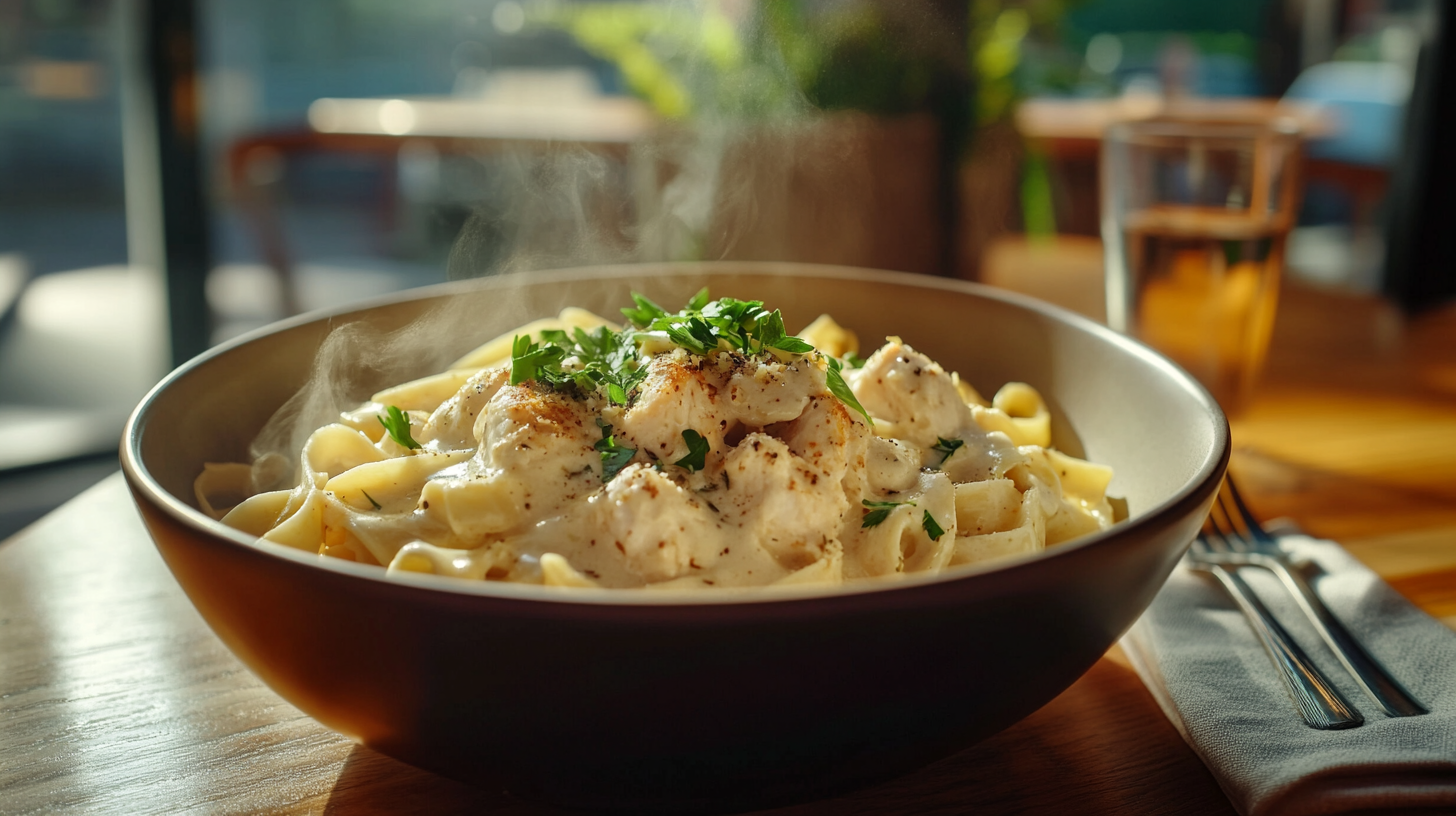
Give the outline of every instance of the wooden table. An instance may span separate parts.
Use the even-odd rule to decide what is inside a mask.
[[[394,761],[324,729],[276,696],[244,669],[205,627],[154,551],[119,478],[114,476],[0,546],[0,813],[86,812],[455,813],[529,814],[550,812],[497,794],[475,790]],[[1337,537],[1412,600],[1456,629],[1456,335],[1456,308],[1408,322],[1378,301],[1295,290],[1283,303],[1267,383],[1246,414],[1236,418],[1234,467],[1261,515],[1288,515],[1316,535]],[[840,799],[785,809],[778,814],[932,813],[1231,814],[1232,809],[1205,768],[1175,733],[1116,647],[1072,687],[1028,719],[979,745],[890,783]]]

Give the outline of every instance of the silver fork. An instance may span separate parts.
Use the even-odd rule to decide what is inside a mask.
[[[1242,611],[1278,670],[1285,686],[1305,722],[1313,728],[1324,730],[1354,728],[1364,723],[1363,716],[1353,708],[1289,635],[1237,573],[1237,565],[1224,562],[1223,541],[1212,537],[1208,528],[1198,534],[1188,553],[1191,568],[1211,573],[1224,587]]]
[[[1299,566],[1292,561],[1276,539],[1267,532],[1248,509],[1231,478],[1227,478],[1209,519],[1213,531],[1227,546],[1228,552],[1216,559],[1224,564],[1257,566],[1274,572],[1292,594],[1328,646],[1364,691],[1389,717],[1422,715],[1428,712],[1363,646],[1328,609],[1305,577]]]

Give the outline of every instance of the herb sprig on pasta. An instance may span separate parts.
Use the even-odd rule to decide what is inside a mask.
[[[630,326],[618,332],[605,325],[591,330],[576,327],[570,332],[553,328],[541,331],[539,343],[525,334],[513,338],[510,383],[515,386],[532,380],[560,389],[574,388],[583,393],[601,392],[614,405],[628,405],[646,373],[646,347],[667,343],[703,357],[719,351],[768,356],[785,361],[816,353],[814,345],[787,333],[780,310],[765,310],[763,301],[726,298],[712,300],[706,287],[693,296],[681,310],[673,314],[640,293],[632,293],[635,306],[621,309]],[[843,379],[841,361],[825,354],[827,382],[832,393],[872,425],[873,421]]]

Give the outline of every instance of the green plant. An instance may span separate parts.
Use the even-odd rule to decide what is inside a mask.
[[[811,12],[801,0],[763,0],[741,19],[730,19],[715,3],[614,2],[550,6],[533,16],[536,24],[565,30],[588,51],[616,65],[629,88],[667,119],[712,116],[777,116],[809,109],[851,109],[880,114],[897,114],[926,108],[938,75],[963,70],[947,43],[945,31],[916,3],[845,2]]]
[[[1020,77],[1028,41],[1038,36],[1048,39],[1055,37],[1069,7],[1076,0],[971,0],[967,50],[975,89],[975,119],[981,127],[1008,120],[1022,96]],[[1033,240],[1047,240],[1056,234],[1056,225],[1048,157],[1034,146],[1028,144],[1023,160],[1019,194],[1025,231]]]

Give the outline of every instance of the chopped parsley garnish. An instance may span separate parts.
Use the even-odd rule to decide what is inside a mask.
[[[396,406],[390,405],[385,407],[386,415],[377,417],[389,436],[398,444],[407,449],[418,449],[423,446],[412,438],[410,431],[410,421],[408,415]]]
[[[621,446],[616,443],[612,431],[612,426],[598,419],[598,424],[602,431],[602,439],[595,443],[593,447],[600,453],[603,469],[602,478],[603,484],[612,480],[630,461],[636,453],[636,449]]]
[[[844,362],[854,369],[862,369],[867,361],[856,353],[851,351],[845,354],[843,358]]]
[[[682,436],[690,448],[688,454],[672,463],[676,466],[681,467],[691,472],[702,470],[705,466],[705,458],[710,449],[710,445],[707,439],[694,430],[687,429],[682,432]]]
[[[585,394],[602,389],[612,403],[626,405],[630,392],[646,375],[634,338],[603,326],[590,331],[577,327],[570,333],[563,330],[546,330],[541,332],[541,343],[536,343],[528,336],[517,336],[513,342],[511,384],[516,385],[533,380],[559,388],[574,385]]]
[[[941,454],[941,459],[937,466],[942,465],[959,449],[965,444],[964,440],[958,438],[952,439],[948,439],[937,437],[937,442],[931,449]]]
[[[922,523],[922,527],[932,540],[936,541],[946,533],[937,523],[928,510],[923,513]]]
[[[658,318],[668,315],[666,310],[641,294],[633,292],[632,297],[638,308],[623,308],[620,312],[634,325],[640,327],[648,325]],[[703,290],[698,294],[705,294],[707,290]]]
[[[814,351],[814,347],[802,339],[787,334],[780,310],[775,310],[762,319],[757,339],[764,348],[773,348],[792,353],[801,354]]]
[[[840,400],[863,416],[868,424],[873,427],[873,420],[858,400],[842,376],[840,361],[832,357],[825,357],[829,364],[826,373],[826,383],[831,392]]]
[[[512,351],[512,369],[510,383],[515,386],[531,380],[546,379],[553,365],[557,367],[565,356],[565,351],[559,347],[551,346],[544,347],[532,341],[529,336],[520,335],[513,338]]]
[[[697,292],[688,302],[684,307],[684,311],[699,311],[704,309],[709,303],[711,299],[709,289],[705,287]]]
[[[707,289],[701,291],[678,313],[672,314],[640,294],[632,294],[637,308],[625,308],[621,311],[635,329],[643,334],[664,336],[675,344],[695,354],[704,355],[720,349],[752,354],[767,350],[775,350],[792,354],[804,354],[814,351],[813,345],[786,333],[781,312],[766,310],[762,301],[746,301],[733,298],[725,298],[709,301]]]
[[[699,317],[693,316],[684,321],[679,322],[670,317],[660,318],[654,322],[654,326],[661,324],[661,328],[674,343],[698,355],[705,355],[718,349],[718,338],[715,334],[713,327]]]
[[[812,344],[787,333],[780,310],[765,310],[763,302],[731,298],[709,299],[708,289],[702,289],[678,313],[671,313],[645,296],[633,292],[634,307],[621,309],[630,326],[618,332],[604,326],[595,329],[543,330],[537,338],[522,335],[513,339],[510,382],[513,386],[532,381],[559,389],[574,388],[584,394],[601,393],[613,404],[627,405],[646,374],[647,356],[641,351],[644,342],[665,340],[701,357],[723,350],[748,355],[770,354],[784,361],[787,355],[806,355],[816,352]],[[874,424],[839,373],[842,362],[828,356],[827,384],[834,395]]]
[[[883,522],[896,507],[908,505],[913,506],[913,502],[880,501],[862,500],[862,505],[869,509],[864,515],[862,521],[862,528],[873,528]]]
[[[383,507],[365,491],[361,489],[361,492],[370,503],[374,510],[379,510]]]

